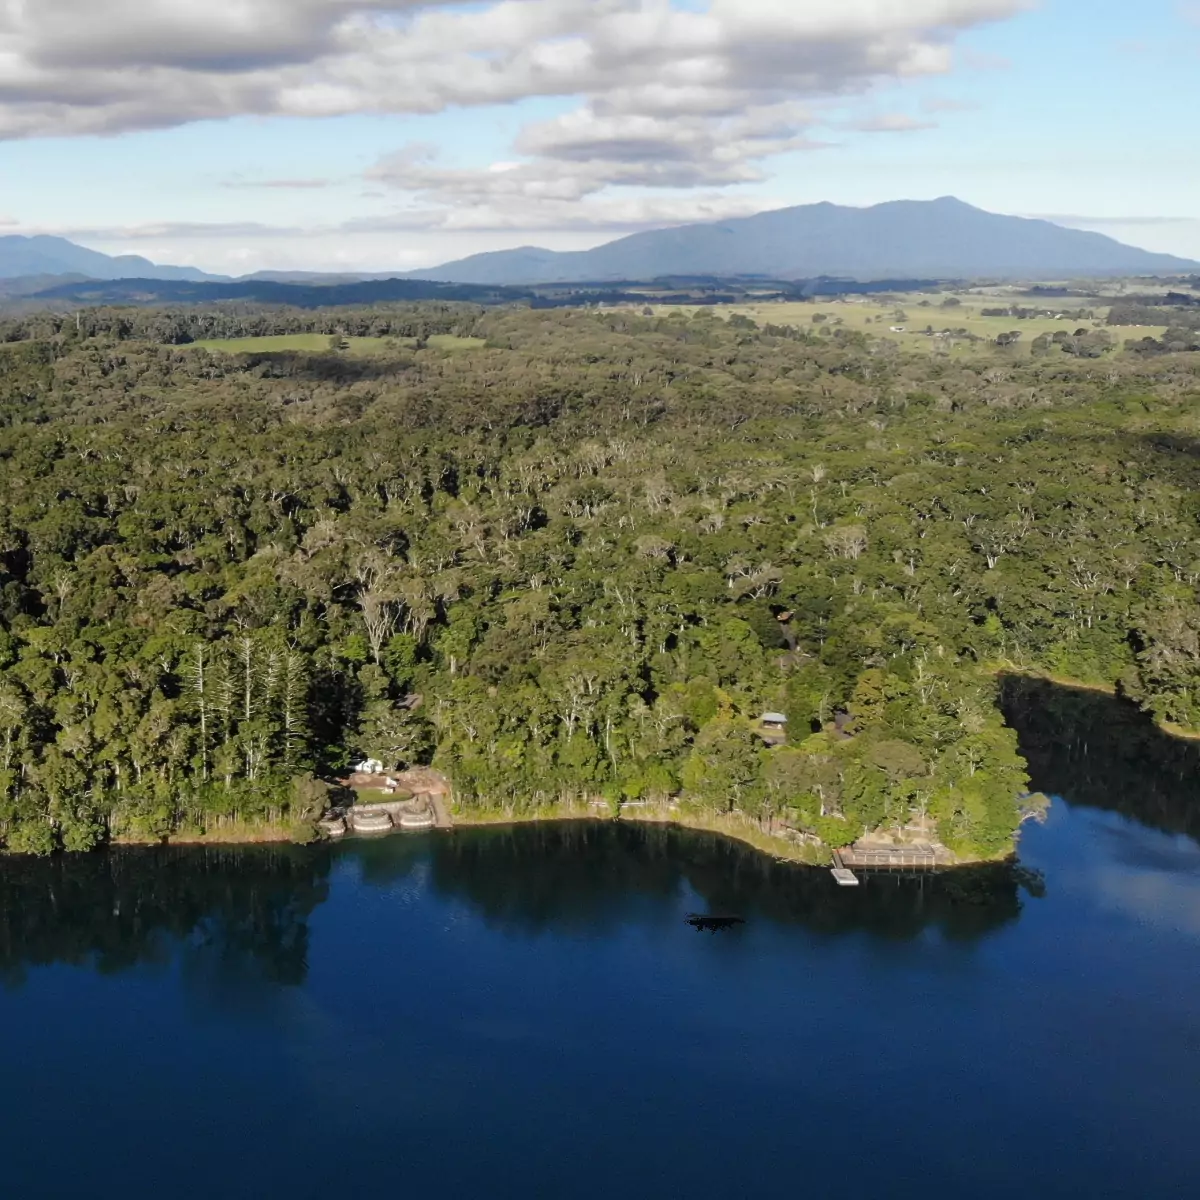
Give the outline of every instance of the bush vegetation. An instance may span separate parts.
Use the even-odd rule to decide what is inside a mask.
[[[97,311],[0,323],[0,540],[0,839],[13,851],[83,850],[106,839],[312,820],[326,802],[324,786],[359,753],[445,768],[462,804],[530,813],[564,802],[676,798],[682,807],[788,825],[834,846],[925,817],[963,855],[994,856],[1009,848],[1027,776],[997,703],[993,668],[1002,663],[1118,686],[1163,721],[1200,726],[1200,541],[1197,537],[1196,358],[1191,355],[933,359],[860,334],[724,321],[708,311],[648,318],[625,311],[482,309],[441,305],[329,314],[203,309]],[[226,355],[191,346],[195,340],[302,333],[415,340],[371,356],[292,351]],[[767,708],[790,716],[789,744],[769,750],[755,732]]]

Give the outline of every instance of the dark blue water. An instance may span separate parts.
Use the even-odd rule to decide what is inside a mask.
[[[875,876],[856,892],[836,889],[826,873],[781,868],[711,837],[609,824],[471,831],[312,850],[119,852],[51,863],[0,861],[0,1186],[5,1197],[307,1197],[401,1195],[734,1197],[787,1187],[810,1195],[1114,1197],[1190,1195],[1200,1158],[1194,1128],[1200,1105],[1200,845],[1167,824],[1056,801],[1047,824],[1026,830],[1019,867],[911,881]],[[692,911],[740,911],[748,924],[728,934],[695,933],[683,920]]]

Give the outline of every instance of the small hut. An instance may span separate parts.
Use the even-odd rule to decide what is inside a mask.
[[[788,719],[786,715],[775,712],[767,712],[762,715],[759,724],[759,734],[768,745],[777,745],[786,743]]]

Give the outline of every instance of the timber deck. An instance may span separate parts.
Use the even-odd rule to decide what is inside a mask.
[[[855,874],[846,868],[842,855],[839,851],[835,850],[833,854],[834,867],[831,871],[832,876],[840,887],[858,887],[860,882]]]
[[[839,853],[845,868],[868,870],[933,870],[953,865],[953,858],[946,852],[928,848],[907,847],[868,849],[848,846]]]

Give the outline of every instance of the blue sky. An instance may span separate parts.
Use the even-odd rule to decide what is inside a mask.
[[[112,0],[0,0],[0,233],[57,232],[95,248],[234,273],[267,267],[386,270],[425,266],[479,250],[526,244],[571,248],[597,244],[636,229],[824,200],[856,205],[950,194],[994,211],[1048,216],[1142,246],[1200,257],[1200,171],[1196,170],[1200,89],[1200,4],[1169,0],[628,0],[485,0],[469,5],[408,0]]]

